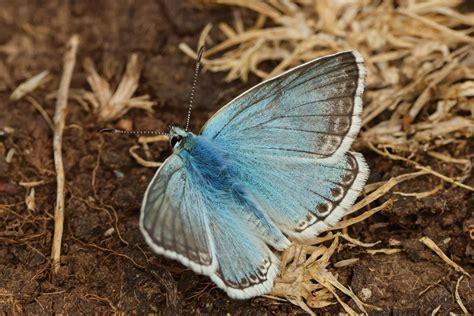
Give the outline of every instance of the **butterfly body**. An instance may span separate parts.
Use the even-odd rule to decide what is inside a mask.
[[[162,165],[151,182],[144,196],[140,219],[140,227],[146,241],[155,252],[179,261],[196,272],[207,275],[231,297],[242,299],[270,292],[279,268],[279,260],[273,251],[286,249],[290,244],[290,240],[308,240],[337,223],[354,202],[366,181],[369,172],[362,155],[348,150],[360,127],[364,70],[361,57],[358,53],[349,51],[314,60],[254,87],[232,101],[209,120],[199,135],[178,127],[172,127],[169,132],[173,153]]]
[[[218,206],[219,213],[215,215],[224,218],[236,216],[255,230],[256,233],[269,240],[270,244],[278,250],[284,250],[289,246],[289,242],[282,233],[266,214],[266,210],[261,207],[245,183],[241,181],[237,164],[229,158],[231,154],[226,152],[225,147],[217,145],[204,136],[196,135],[190,132],[186,132],[178,127],[173,127],[170,131],[171,139],[176,135],[182,135],[172,148],[174,152],[182,161],[189,177],[194,182],[194,186],[203,188],[200,192],[202,200],[206,204],[208,209],[212,209]]]

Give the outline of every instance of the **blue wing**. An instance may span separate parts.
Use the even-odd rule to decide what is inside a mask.
[[[148,244],[155,252],[180,261],[184,265],[199,273],[209,275],[213,274],[217,267],[214,251],[213,240],[210,234],[206,205],[197,193],[196,189],[188,177],[182,160],[179,156],[172,154],[161,166],[150,183],[148,187],[143,200],[140,218],[140,228]]]
[[[220,203],[216,204],[218,212],[214,212],[210,213],[211,230],[212,234],[215,238],[214,242],[218,264],[218,268],[211,278],[219,287],[225,290],[230,297],[240,299],[244,299],[268,293],[271,289],[279,270],[279,261],[267,245],[267,241],[262,239],[258,233],[252,228],[255,223],[250,222],[243,217],[245,213],[241,205],[235,204],[230,204],[228,199],[224,197]]]
[[[269,220],[267,216],[257,219],[252,211],[259,211],[258,206],[252,203],[252,197],[243,192],[237,196],[230,191],[216,191],[211,185],[212,179],[203,176],[204,167],[197,162],[201,156],[196,149],[194,155],[188,159],[175,154],[166,160],[158,171],[147,189],[142,206],[140,221],[140,227],[146,241],[155,252],[180,261],[184,265],[199,273],[207,275],[232,298],[244,299],[270,292],[279,267],[279,260],[268,247],[267,243],[281,250],[289,246],[289,242],[279,230]],[[218,167],[210,164],[206,167],[212,175],[219,175]],[[228,187],[240,189],[237,178],[236,183]]]
[[[299,157],[324,159],[329,162],[334,161],[349,149],[360,128],[360,114],[362,110],[362,100],[365,72],[361,55],[353,50],[317,59],[292,69],[277,77],[266,81],[245,92],[225,106],[212,117],[203,128],[202,135],[224,146],[231,146],[239,151],[268,156],[281,155],[288,157]]]
[[[255,196],[264,210],[283,232],[295,239],[306,240],[313,238],[329,227],[334,226],[352,205],[364,186],[368,176],[368,168],[362,155],[357,153],[347,152],[335,162],[330,164],[323,163],[315,159],[288,159],[284,157],[254,157],[243,154],[234,154],[232,160],[240,179]]]

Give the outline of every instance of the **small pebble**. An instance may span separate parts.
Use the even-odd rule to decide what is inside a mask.
[[[372,291],[370,289],[366,288],[362,288],[360,294],[360,298],[365,301],[366,300],[370,299],[372,295]]]
[[[124,173],[119,170],[115,170],[113,171],[115,176],[117,177],[115,178],[121,179],[125,177]]]

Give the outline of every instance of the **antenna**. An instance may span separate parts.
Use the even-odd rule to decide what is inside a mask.
[[[190,94],[190,98],[188,108],[187,118],[186,119],[185,130],[188,131],[189,127],[194,97],[194,94],[197,83],[202,55],[204,50],[204,45],[199,48],[199,49],[196,61],[195,71],[194,73],[193,82]]]
[[[198,75],[199,75],[200,63],[203,55],[204,49],[204,45],[199,48],[196,60],[196,64],[195,69],[192,86],[190,94],[187,117],[186,119],[185,130],[188,131],[190,122],[190,118],[192,110],[194,95],[197,83]],[[138,136],[143,135],[163,135],[170,136],[168,132],[149,130],[143,130],[129,131],[121,129],[113,128],[102,128],[97,131],[100,133],[108,133],[128,135]]]
[[[103,128],[98,130],[99,133],[106,133],[121,134],[137,136],[144,135],[169,135],[168,133],[160,131],[146,130],[129,131],[121,129],[111,128]]]

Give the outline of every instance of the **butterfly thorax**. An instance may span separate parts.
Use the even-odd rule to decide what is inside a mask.
[[[173,147],[173,153],[182,158],[186,163],[187,169],[197,177],[206,179],[210,183],[215,183],[225,191],[226,187],[233,184],[225,181],[231,181],[235,182],[235,176],[232,172],[229,164],[222,149],[217,146],[204,136],[194,134],[179,127],[173,126],[169,130],[170,138],[170,143]]]
[[[223,150],[211,142],[206,137],[189,133],[174,149],[175,153],[186,161],[186,166],[190,173],[205,180],[210,183],[215,183],[216,189],[221,189],[226,190],[235,183],[236,179],[225,153]]]

